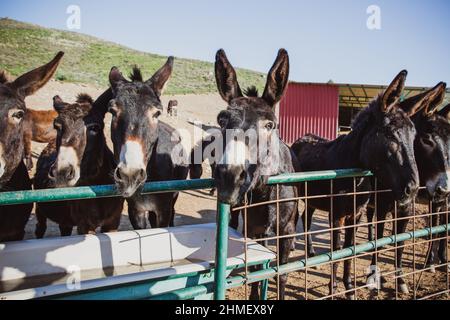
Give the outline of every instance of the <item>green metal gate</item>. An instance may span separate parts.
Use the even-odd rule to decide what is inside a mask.
[[[227,264],[228,224],[232,208],[226,204],[217,202],[217,211],[216,255],[214,271],[210,274],[215,278],[213,282],[197,285],[150,297],[150,299],[189,299],[213,293],[216,300],[225,300],[227,289],[262,281],[262,298],[266,297],[267,286],[268,280],[282,274],[303,270],[310,267],[332,262],[355,256],[362,253],[367,253],[392,244],[396,245],[404,241],[422,238],[445,233],[446,239],[450,239],[449,235],[450,225],[447,218],[446,223],[396,235],[357,245],[337,251],[299,260],[284,265],[270,266],[267,262],[263,269],[243,275],[237,275],[227,278]],[[112,197],[118,196],[115,186],[109,185],[44,190],[18,191],[0,193],[0,205],[8,205],[38,202],[45,202]],[[370,177],[370,172],[353,169],[343,170],[289,174],[272,177],[268,178],[268,184],[273,185],[299,183],[307,183],[313,181],[328,180],[332,181],[336,179]],[[195,190],[212,188],[215,184],[212,179],[154,182],[145,184],[142,193],[159,193],[188,190]],[[449,272],[447,269],[447,289],[441,293],[449,293]],[[114,290],[110,294],[118,294]],[[134,297],[131,293],[130,298]]]

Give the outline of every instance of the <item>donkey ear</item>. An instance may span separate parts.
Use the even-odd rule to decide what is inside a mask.
[[[284,49],[280,49],[274,64],[268,74],[267,80],[264,92],[262,98],[272,106],[273,106],[280,101],[286,91],[289,77],[289,57],[287,51]]]
[[[438,85],[433,88],[433,93],[434,93],[426,107],[425,112],[430,115],[436,112],[437,111],[437,107],[444,101],[446,94],[446,83],[441,81]]]
[[[437,112],[437,114],[444,117],[448,120],[450,121],[450,104],[449,104]]]
[[[0,84],[5,84],[11,81],[10,78],[9,74],[4,70],[0,70]]]
[[[50,62],[27,73],[19,77],[14,81],[10,84],[12,88],[16,90],[21,96],[25,97],[31,95],[41,88],[51,79],[55,72],[65,52],[59,52]]]
[[[57,95],[53,97],[53,106],[54,110],[58,112],[62,111],[65,107],[66,104],[64,102],[61,98],[61,97]]]
[[[116,67],[112,67],[111,71],[110,69],[109,79],[113,92],[115,93],[119,84],[124,82],[128,82],[123,76],[119,69]]]
[[[164,90],[166,84],[170,77],[172,73],[174,61],[174,57],[173,56],[169,56],[167,62],[151,77],[148,81],[159,98]]]
[[[223,49],[221,49],[216,52],[215,70],[216,83],[218,88],[219,94],[221,95],[222,99],[229,103],[234,99],[243,96],[241,89],[237,80],[237,76],[235,71],[228,59]]]
[[[442,82],[433,88],[426,91],[413,97],[407,99],[399,103],[400,106],[410,117],[416,114],[421,110],[424,110],[423,114],[431,114],[439,104],[444,100],[445,94],[446,84]]]
[[[381,111],[385,113],[389,111],[394,103],[399,99],[404,88],[407,75],[407,71],[403,70],[397,75],[388,87],[382,96]]]

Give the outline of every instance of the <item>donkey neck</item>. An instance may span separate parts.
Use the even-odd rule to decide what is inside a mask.
[[[273,175],[279,175],[288,173],[292,173],[296,172],[295,166],[298,166],[297,161],[295,157],[291,152],[289,147],[280,139],[279,144],[280,148],[279,153],[279,161],[278,170],[273,171]],[[254,187],[250,192],[259,200],[269,200],[273,186],[270,186],[266,184],[268,176],[259,176]]]
[[[90,163],[85,163],[91,170],[82,170],[82,174],[80,180],[82,185],[99,184],[109,184],[114,182],[113,178],[111,174],[115,168],[115,164],[114,157],[112,153],[107,146],[105,137],[103,135],[103,148],[90,159],[95,159],[95,162],[91,160]]]
[[[329,152],[332,153],[331,160],[336,163],[338,167],[345,168],[358,168],[365,169],[363,164],[360,159],[360,154],[362,145],[362,141],[364,137],[367,128],[363,127],[352,131],[346,135],[340,137],[330,143],[330,147]]]

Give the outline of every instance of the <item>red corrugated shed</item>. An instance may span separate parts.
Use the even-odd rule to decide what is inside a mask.
[[[291,144],[304,135],[308,133],[312,133],[324,138],[333,139],[337,138],[339,107],[339,90],[338,86],[325,84],[312,84],[290,83],[284,98],[281,102],[279,111],[280,133],[281,138],[287,143]]]

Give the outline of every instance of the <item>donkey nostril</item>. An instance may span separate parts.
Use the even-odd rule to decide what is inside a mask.
[[[122,180],[122,177],[120,168],[116,168],[115,172],[115,176],[117,180]]]
[[[75,171],[73,166],[71,166],[67,169],[66,173],[66,177],[68,180],[72,180],[75,176]]]
[[[446,188],[442,187],[443,186],[438,186],[437,188],[437,192],[441,194],[445,194],[449,193]]]
[[[142,169],[140,169],[139,172],[139,178],[143,180],[147,179],[146,178],[146,170]]]
[[[51,169],[50,169],[48,174],[49,178],[53,180],[55,179],[55,174],[54,169],[52,166]]]

